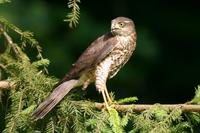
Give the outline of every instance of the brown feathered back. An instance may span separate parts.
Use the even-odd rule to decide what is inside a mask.
[[[104,35],[95,40],[83,53],[79,58],[76,63],[75,63],[67,74],[61,81],[59,84],[63,82],[71,79],[75,79],[79,78],[82,73],[86,70],[90,68],[91,68],[97,64],[101,61],[110,53],[117,43],[117,38],[110,33],[108,33]]]

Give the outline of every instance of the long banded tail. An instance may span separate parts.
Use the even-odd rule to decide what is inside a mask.
[[[55,88],[53,92],[51,94],[45,101],[41,103],[33,113],[33,116],[36,120],[41,119],[50,111],[51,111],[52,108],[58,104],[67,93],[77,85],[78,81],[79,80],[70,80],[65,82],[64,82]]]

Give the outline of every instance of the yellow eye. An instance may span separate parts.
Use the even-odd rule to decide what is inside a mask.
[[[121,22],[117,23],[119,24],[119,26],[123,28],[125,25],[125,23]]]

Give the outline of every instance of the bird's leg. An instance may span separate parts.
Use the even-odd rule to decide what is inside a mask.
[[[104,103],[106,110],[109,106],[108,102],[109,104],[109,102],[106,92],[107,88],[106,90],[106,85],[101,83],[101,81],[100,83],[98,79],[96,82],[96,86],[97,90],[101,93],[103,97]]]
[[[105,93],[105,90],[104,90],[102,91],[101,91],[105,105],[105,106],[107,110],[109,106],[108,103]]]
[[[112,62],[111,58],[107,58],[97,66],[95,72],[96,79],[95,83],[96,87],[97,90],[102,93],[103,99],[104,99],[105,107],[108,108],[108,103],[111,103],[111,99],[108,93],[106,85],[106,81],[108,77],[108,75],[110,71],[110,67],[112,63]]]
[[[113,102],[112,101],[109,94],[107,89],[105,89],[105,93],[107,98],[107,100],[109,104]]]

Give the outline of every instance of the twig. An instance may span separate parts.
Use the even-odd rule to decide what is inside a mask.
[[[7,42],[11,47],[17,56],[19,53],[19,52],[15,44],[16,43],[13,43],[12,39],[7,33],[4,29],[2,25],[0,23],[0,33],[2,33],[5,38],[5,39]]]
[[[133,104],[131,105],[114,105],[114,107],[117,111],[122,112],[132,111],[137,112],[141,112],[149,109],[154,106],[156,105],[150,104]],[[179,108],[183,111],[181,112],[200,112],[200,105],[196,105],[182,104],[159,104],[159,106],[168,108],[170,110],[177,109],[175,108]],[[104,104],[100,103],[95,103],[95,105],[96,109],[100,110],[104,108]]]
[[[6,66],[2,64],[0,64],[0,68],[5,69],[6,69]]]
[[[0,89],[8,89],[14,86],[14,83],[12,83],[8,81],[3,80],[5,81],[0,81]]]

